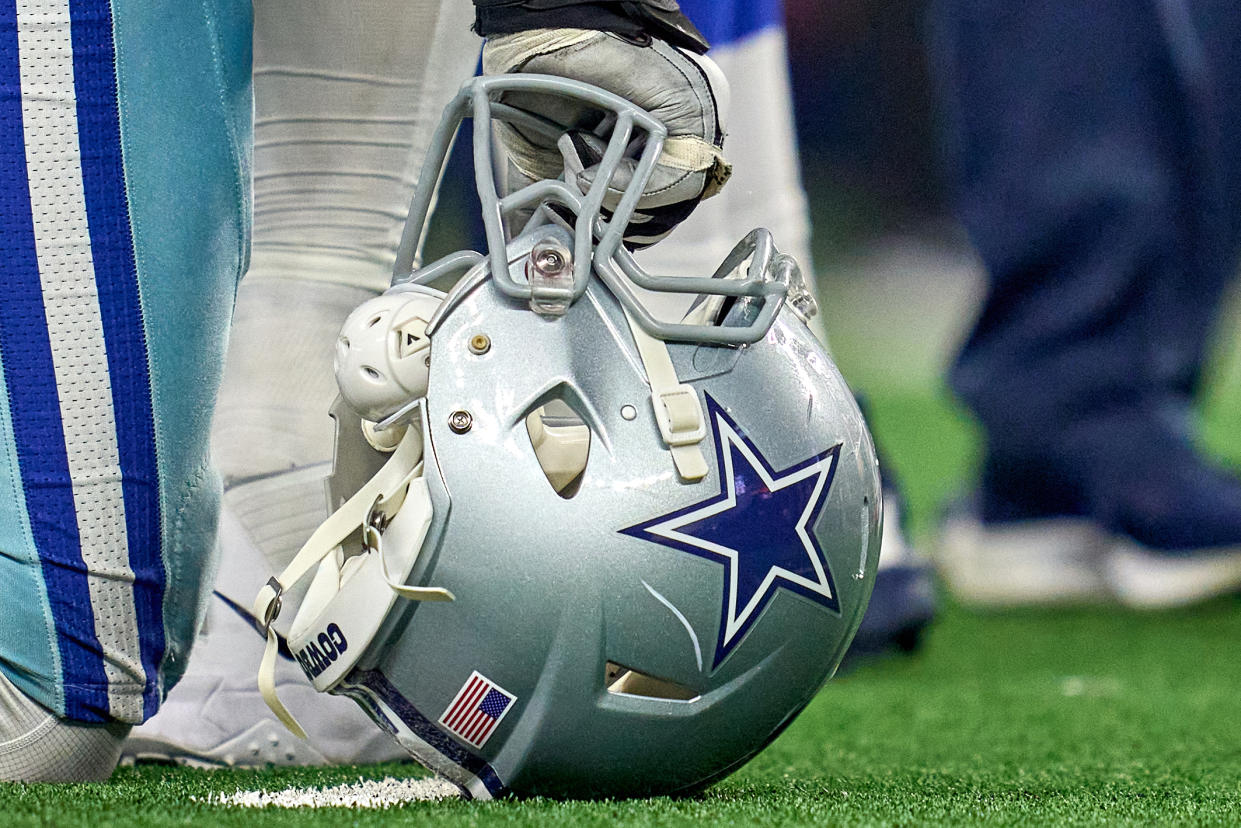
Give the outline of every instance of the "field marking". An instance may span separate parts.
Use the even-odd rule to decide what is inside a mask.
[[[455,785],[439,778],[399,779],[388,777],[382,780],[366,780],[323,788],[291,788],[279,791],[254,790],[250,791],[238,791],[233,794],[212,794],[207,797],[191,797],[192,801],[215,805],[254,808],[272,807],[287,808],[323,808],[330,807],[376,809],[386,809],[415,801],[434,801],[460,797],[460,791]]]

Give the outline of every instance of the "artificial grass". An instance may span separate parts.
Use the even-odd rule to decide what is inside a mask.
[[[541,825],[552,821],[598,826],[956,824],[1236,824],[1241,822],[1241,669],[1235,646],[1241,635],[1241,602],[1229,599],[1192,611],[1146,615],[1106,608],[982,615],[947,605],[920,655],[872,662],[830,683],[796,723],[770,748],[739,773],[696,798],[616,802],[414,802],[388,811],[246,809],[195,802],[215,793],[331,784],[412,772],[404,766],[206,772],[157,765],[120,770],[109,785],[0,786],[0,824],[76,826],[139,825]]]
[[[211,793],[328,785],[417,772],[408,766],[208,772],[155,766],[119,770],[110,784],[51,786],[0,785],[0,826],[217,825],[542,825],[551,822],[597,826],[994,824],[998,825],[1241,824],[1241,601],[1225,599],[1195,610],[1150,614],[1107,608],[979,614],[946,603],[920,654],[871,662],[831,682],[780,739],[737,774],[695,798],[608,802],[416,802],[387,811],[245,809],[203,803]],[[874,398],[876,422],[899,455],[916,527],[928,529],[938,504],[963,486],[974,453],[972,430],[943,395],[900,392]]]

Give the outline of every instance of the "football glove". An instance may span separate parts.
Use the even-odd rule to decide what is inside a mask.
[[[728,93],[728,83],[714,61],[650,36],[631,37],[613,33],[582,29],[537,29],[490,37],[483,50],[483,66],[486,74],[525,72],[561,76],[601,87],[644,108],[667,127],[667,140],[624,238],[630,248],[645,247],[661,239],[690,214],[699,201],[718,193],[732,172],[722,153]],[[605,142],[598,139],[609,127],[600,112],[562,100],[510,93],[503,102],[529,110],[566,127],[577,155],[577,183],[584,192],[590,188]],[[498,136],[505,164],[500,183],[509,192],[535,181],[559,177],[567,164],[557,144],[539,136],[524,134],[512,125],[502,125]],[[604,207],[613,208],[631,177],[642,147],[635,146],[612,182]]]

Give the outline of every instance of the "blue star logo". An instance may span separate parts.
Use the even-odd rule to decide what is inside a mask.
[[[722,564],[726,572],[720,624],[713,669],[723,662],[762,613],[779,589],[787,590],[837,613],[839,604],[831,572],[813,530],[826,503],[840,453],[841,444],[777,473],[756,446],[711,397],[705,394],[708,416],[714,424],[716,455],[722,490],[716,495],[678,511],[620,531],[627,534]]]

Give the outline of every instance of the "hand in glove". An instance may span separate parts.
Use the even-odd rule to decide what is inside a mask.
[[[629,248],[645,247],[665,237],[701,200],[717,193],[732,172],[721,152],[729,86],[714,62],[654,38],[629,38],[607,32],[579,29],[535,29],[490,37],[483,51],[484,73],[526,72],[560,76],[599,86],[642,107],[665,125],[669,136],[624,237]],[[592,135],[603,114],[570,101],[509,92],[504,102],[539,114],[573,130],[573,144],[585,169],[577,174],[582,191],[590,188],[603,146]],[[521,134],[514,126],[503,125],[497,130],[505,162],[501,183],[510,192],[533,181],[561,177],[565,164],[558,146],[537,136]],[[626,157],[604,202],[607,208],[615,207],[630,180],[638,159]]]

